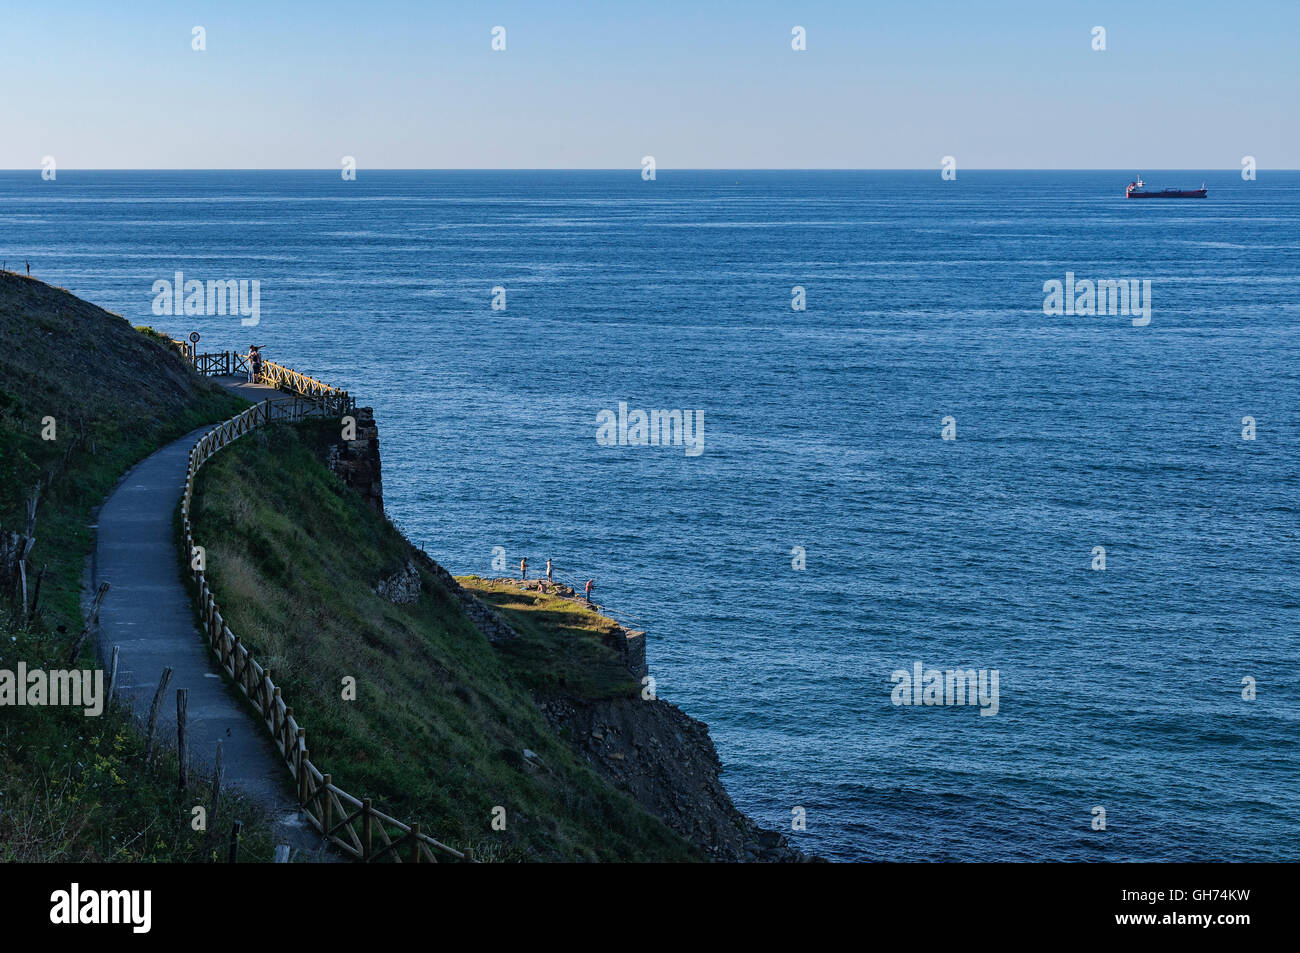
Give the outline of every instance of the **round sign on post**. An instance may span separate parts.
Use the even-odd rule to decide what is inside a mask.
[[[197,344],[200,339],[200,334],[197,332],[190,332],[189,339],[192,343]]]

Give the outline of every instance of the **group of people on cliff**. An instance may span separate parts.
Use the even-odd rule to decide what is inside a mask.
[[[554,583],[552,559],[546,559],[545,578],[537,580],[537,587],[539,592],[558,591],[559,587]],[[595,579],[587,579],[584,588],[585,600],[588,606],[592,605],[591,595],[594,585]],[[525,556],[520,562],[521,581],[528,585],[527,569],[528,561]]]

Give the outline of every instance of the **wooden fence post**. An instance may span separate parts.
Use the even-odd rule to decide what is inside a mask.
[[[372,800],[365,797],[362,801],[363,809],[363,829],[362,838],[363,862],[369,862],[373,853],[372,844],[373,831]]]
[[[233,824],[230,836],[228,859],[228,863],[233,864],[237,862],[237,856],[242,825],[242,821],[236,820]]]
[[[293,761],[292,753],[292,737],[290,733],[290,724],[293,713],[293,707],[286,705],[283,716],[280,735],[277,742],[285,759],[292,765]]]
[[[92,603],[91,609],[81,632],[72,645],[67,660],[69,665],[74,663],[84,641],[95,624],[104,599],[110,587],[109,582],[103,582],[99,587]]]
[[[172,666],[167,666],[164,670],[151,705],[147,726],[147,733],[145,753],[145,765],[149,765],[151,761],[158,714],[165,691],[173,671]]]
[[[299,758],[299,795],[300,807],[307,808],[309,794],[308,783],[308,778],[309,770],[307,766],[309,762],[309,751],[304,747],[301,751]]]
[[[178,767],[178,786],[180,791],[186,791],[188,783],[188,767],[186,730],[188,699],[188,689],[182,688],[176,691],[177,717]]]
[[[328,839],[330,836],[330,829],[332,825],[332,803],[329,789],[332,783],[332,776],[324,773],[322,781],[322,809],[321,813],[323,826],[322,831],[323,835]]]
[[[208,826],[213,828],[218,809],[223,777],[223,747],[222,742],[218,740],[217,745],[211,793],[211,815]]]
[[[39,602],[41,587],[46,571],[46,565],[43,563],[36,578],[35,588],[31,605],[29,611],[30,616],[35,617],[39,611]]]
[[[108,685],[107,689],[106,708],[110,708],[113,702],[115,685],[119,658],[119,645],[115,644],[113,647]]]
[[[410,834],[409,835],[412,841],[412,846],[411,861],[417,865],[420,861],[420,826],[418,822],[414,822],[411,826]]]

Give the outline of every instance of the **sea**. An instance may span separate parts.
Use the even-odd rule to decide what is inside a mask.
[[[734,803],[802,848],[835,861],[1251,861],[1300,859],[1300,172],[1142,171],[1149,188],[1208,186],[1207,200],[1125,201],[1135,171],[786,171],[414,171],[361,170],[349,181],[336,171],[0,172],[0,260],[129,318],[179,336],[200,333],[200,351],[263,347],[267,357],[348,389],[379,418],[386,508],[410,538],[456,574],[496,575],[552,560],[561,579],[594,582],[593,598],[645,633],[656,694],[709,725]],[[259,282],[257,315],[158,315],[156,282],[186,279]],[[985,697],[910,688],[919,665],[924,689],[951,671],[984,675]],[[642,443],[639,411],[681,411],[695,445],[674,442],[673,413],[654,417],[665,440]],[[1134,292],[1126,314],[1113,283],[1091,309],[1083,289],[1111,280]]]

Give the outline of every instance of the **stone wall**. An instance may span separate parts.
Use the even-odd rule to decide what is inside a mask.
[[[620,627],[615,636],[621,643],[618,650],[629,672],[639,681],[648,675],[645,632],[637,630],[627,630]]]
[[[418,601],[422,590],[422,581],[414,560],[408,560],[404,568],[382,580],[374,587],[374,591],[389,602],[396,605],[407,605]]]
[[[329,447],[326,454],[326,465],[349,486],[358,491],[370,506],[380,513],[384,513],[378,427],[371,407],[356,408],[353,416],[355,420],[355,440],[339,439],[337,443]]]

